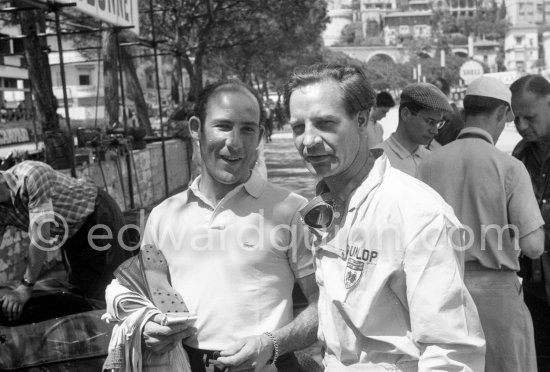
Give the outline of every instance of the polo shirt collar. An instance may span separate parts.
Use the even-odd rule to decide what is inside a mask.
[[[485,130],[481,128],[475,127],[466,127],[460,131],[457,137],[458,138],[459,138],[463,135],[468,134],[472,134],[480,136],[487,140],[490,144],[494,145],[493,139],[491,135]]]
[[[268,182],[262,177],[258,171],[254,168],[250,177],[244,185],[245,190],[253,197],[257,199],[261,196]]]
[[[242,186],[248,194],[257,199],[261,196],[267,184],[267,183],[256,169],[252,169],[251,175],[247,181],[243,184],[238,185],[225,196],[224,199],[232,197]],[[201,192],[199,189],[200,181],[202,177],[200,174],[191,184],[188,190],[188,197],[193,196],[200,199],[210,205],[207,198]]]
[[[425,151],[422,151],[422,146],[418,145],[417,149],[413,152],[409,152],[395,137],[395,132],[388,138],[387,142],[390,148],[402,159],[404,159],[411,156],[411,155],[415,155],[421,158],[424,158],[426,153]]]

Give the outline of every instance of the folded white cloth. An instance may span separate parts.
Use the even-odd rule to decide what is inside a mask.
[[[159,355],[146,349],[142,351],[141,347],[143,327],[148,320],[161,312],[153,303],[139,293],[132,291],[121,285],[115,278],[106,289],[107,312],[101,318],[110,323],[116,323],[113,330],[108,350],[108,356],[102,369],[120,372],[191,372],[188,356],[180,342],[172,351]]]

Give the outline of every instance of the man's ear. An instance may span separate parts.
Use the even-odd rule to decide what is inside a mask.
[[[413,115],[412,114],[408,107],[404,107],[401,109],[399,109],[399,119],[402,120],[406,120],[409,116]]]
[[[360,127],[364,127],[366,126],[368,121],[369,115],[370,110],[360,110],[358,114],[357,119],[359,126]]]
[[[191,132],[193,139],[198,140],[200,136],[201,128],[201,122],[199,118],[195,116],[192,116],[189,120],[189,124]]]
[[[507,106],[503,105],[501,105],[497,107],[496,112],[496,118],[498,122],[504,120],[507,112]]]

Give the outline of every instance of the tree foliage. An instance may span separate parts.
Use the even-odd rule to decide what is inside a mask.
[[[340,52],[336,52],[326,48],[323,52],[323,61],[327,63],[331,63],[356,66],[362,69],[366,75],[373,88],[380,91],[385,90],[400,90],[412,81],[412,72],[407,74],[408,65],[400,64],[396,64],[386,59],[381,59],[375,58],[366,63],[351,57],[346,54]]]
[[[163,48],[176,52],[191,80],[190,95],[195,96],[203,85],[203,73],[207,66],[222,75],[236,74],[242,77],[265,79],[278,74],[271,72],[289,60],[299,59],[313,45],[321,45],[317,42],[328,20],[326,12],[326,0],[306,0],[298,2],[291,0],[268,1],[261,0],[155,0],[155,7],[167,10],[163,12],[154,12],[154,23],[158,39],[167,40]],[[150,32],[151,23],[147,14],[142,14],[141,26],[145,33]]]

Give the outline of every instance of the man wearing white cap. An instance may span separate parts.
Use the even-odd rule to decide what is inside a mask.
[[[481,77],[472,82],[467,89],[464,101],[465,127],[459,134],[457,140],[435,151],[424,160],[419,169],[419,178],[438,191],[452,207],[465,229],[465,283],[477,306],[487,344],[485,372],[537,371],[532,320],[523,299],[517,273],[520,268],[518,258],[520,252],[529,257],[536,258],[542,254],[544,238],[542,227],[544,222],[538,208],[527,170],[520,161],[498,150],[494,146],[504,128],[505,123],[513,121],[514,117],[511,107],[511,91],[496,78]]]

